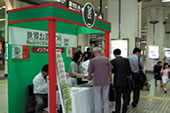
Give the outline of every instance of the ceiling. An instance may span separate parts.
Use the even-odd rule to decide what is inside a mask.
[[[167,3],[162,2],[162,0],[143,0],[142,6],[143,10],[144,8],[157,7],[168,7],[166,8],[170,7],[170,3],[166,2]]]
[[[146,25],[146,14],[148,10],[146,9],[154,7],[159,8],[163,8],[165,10],[169,10],[170,12],[170,2],[163,3],[162,0],[143,0],[142,5],[142,27],[144,28]],[[170,19],[170,15],[168,15],[169,18],[164,20],[167,22],[170,23]],[[164,18],[166,18],[165,16]]]
[[[153,7],[164,7],[166,9],[170,10],[170,3],[164,3],[160,2],[163,0],[143,0],[142,5],[142,26],[145,26],[146,24],[146,13],[147,9],[146,11],[145,9]],[[100,9],[100,0],[72,0],[78,3],[83,5],[84,4],[87,2],[89,2],[93,3],[93,4],[95,8],[95,9],[99,11]],[[108,0],[102,0],[102,13],[104,13],[104,20],[107,20],[107,4]],[[57,0],[16,0],[19,1],[28,2],[32,2],[32,3],[36,1],[39,5],[40,4],[44,3],[48,1],[49,2],[54,2]],[[0,19],[3,18],[5,18],[5,9],[0,9]],[[0,7],[5,5],[3,0],[0,0]],[[4,21],[3,21],[1,22],[0,23],[0,27],[4,26]],[[170,23],[170,15],[168,16],[169,18],[167,19],[165,20]],[[35,5],[34,3],[33,5]]]

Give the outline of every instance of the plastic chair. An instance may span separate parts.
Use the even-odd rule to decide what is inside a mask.
[[[33,84],[29,85],[28,86],[26,89],[26,113],[35,113],[35,108],[36,102],[35,97],[33,91]]]

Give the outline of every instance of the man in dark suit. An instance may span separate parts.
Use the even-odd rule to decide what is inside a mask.
[[[128,59],[126,59],[120,56],[121,52],[121,50],[119,49],[115,49],[113,53],[116,58],[112,60],[111,59],[111,63],[113,66],[112,73],[114,73],[114,83],[113,83],[115,88],[116,94],[116,103],[115,110],[117,110],[112,113],[120,113],[121,105],[121,96],[123,93],[123,104],[122,113],[126,113],[127,112],[128,100],[128,95],[129,91],[128,82],[127,76],[128,74],[128,70],[130,66],[128,62]]]

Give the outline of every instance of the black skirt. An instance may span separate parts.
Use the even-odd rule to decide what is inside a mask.
[[[160,74],[156,75],[156,73],[154,77],[156,80],[162,80],[162,78]]]

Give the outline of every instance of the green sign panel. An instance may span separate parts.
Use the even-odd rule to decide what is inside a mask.
[[[87,3],[84,5],[83,12],[83,19],[86,26],[90,28],[94,26],[95,22],[95,11],[94,7],[91,3]]]

